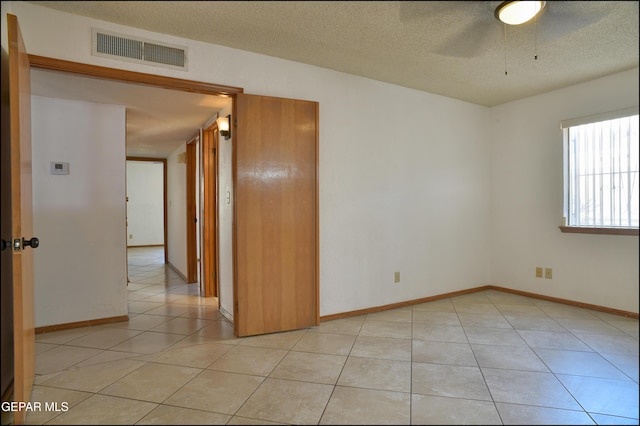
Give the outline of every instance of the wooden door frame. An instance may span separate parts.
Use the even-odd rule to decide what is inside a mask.
[[[8,43],[8,76],[2,76],[9,79],[9,94],[10,148],[10,182],[11,246],[11,274],[13,321],[13,389],[13,400],[27,402],[31,399],[35,374],[35,317],[33,249],[38,246],[28,247],[24,240],[33,238],[32,160],[31,121],[30,62],[17,17],[7,13]],[[10,412],[13,424],[23,424],[26,416],[25,409]]]
[[[127,156],[126,161],[154,162],[156,163],[161,162],[163,167],[163,237],[164,259],[164,264],[169,263],[168,252],[168,219],[167,186],[167,159],[161,158],[145,157]],[[128,194],[127,199],[128,201]]]
[[[45,70],[56,71],[109,80],[143,85],[165,89],[220,96],[231,98],[232,106],[235,101],[235,95],[243,92],[243,88],[175,78],[98,66],[63,60],[37,55],[28,55],[31,67]],[[201,237],[201,258],[204,252],[203,241]],[[165,262],[167,257],[165,238]]]
[[[201,205],[201,242],[202,246],[200,270],[201,269],[200,281],[201,297],[219,297],[219,252],[218,193],[218,171],[219,167],[218,154],[219,133],[216,120],[217,116],[203,126],[201,133],[200,162],[204,198]],[[213,161],[209,160],[213,157]]]
[[[198,217],[196,198],[198,196],[197,185],[197,168],[196,153],[199,136],[195,136],[186,143],[186,231],[187,283],[193,283],[198,282],[197,232],[200,225]]]

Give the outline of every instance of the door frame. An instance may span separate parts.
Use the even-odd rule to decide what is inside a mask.
[[[127,156],[126,161],[155,162],[161,162],[163,167],[163,237],[164,259],[165,264],[169,263],[168,252],[168,219],[167,186],[167,159],[163,158],[141,157],[131,156]],[[127,193],[127,202],[129,198]],[[127,220],[127,228],[128,226],[128,218]],[[127,229],[127,236],[128,234],[128,227]]]
[[[186,143],[186,233],[187,283],[193,283],[198,282],[198,230],[200,226],[197,202],[198,192],[197,187],[199,168],[197,165],[197,150],[199,146],[199,135],[196,135]]]
[[[219,133],[215,115],[213,119],[202,125],[201,132],[200,160],[202,183],[202,191],[203,197],[201,205],[201,243],[203,248],[210,248],[201,251],[200,276],[200,295],[204,297],[219,297],[219,249],[218,196],[219,192],[218,187],[218,153]],[[220,300],[217,305],[220,306]]]
[[[244,92],[242,88],[162,76],[80,63],[42,56],[28,54],[29,60],[32,68],[63,72],[85,76],[122,82],[143,85],[165,89],[227,97],[231,97],[233,107],[236,95]],[[207,250],[201,237],[200,242],[201,247],[200,255],[202,259]],[[167,260],[166,222],[165,224],[165,263]],[[201,200],[201,207],[206,201],[207,193]],[[214,247],[215,252],[218,253],[218,247]],[[165,206],[165,222],[166,220],[166,204]]]

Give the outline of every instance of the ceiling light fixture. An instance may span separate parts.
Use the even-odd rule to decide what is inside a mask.
[[[504,1],[495,9],[495,17],[505,24],[514,25],[519,25],[527,22],[534,18],[543,8],[547,2],[544,1]]]

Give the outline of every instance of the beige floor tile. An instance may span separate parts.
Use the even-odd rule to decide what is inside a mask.
[[[428,395],[491,401],[491,397],[479,368],[466,366],[457,366],[437,364],[418,363],[414,362],[412,365],[412,380],[411,389],[413,393]]]
[[[301,331],[294,331],[278,333],[247,337],[242,341],[238,345],[257,347],[276,349],[289,350],[299,341],[306,332],[303,330]]]
[[[222,320],[213,321],[210,325],[206,326],[198,331],[197,334],[207,337],[213,338],[220,341],[224,341],[225,343],[236,342],[232,344],[239,343],[242,339],[235,338],[234,327],[230,322],[225,319],[220,319]]]
[[[532,371],[549,372],[547,366],[539,359],[537,354],[531,349],[527,347],[511,347],[507,350],[503,347],[488,345],[480,345],[472,344],[471,346],[480,367],[498,368],[527,371]]]
[[[458,313],[458,315],[460,322],[463,327],[480,327],[499,328],[512,329],[511,324],[500,314],[480,314],[462,313]]]
[[[616,416],[612,416],[595,413],[589,413],[590,417],[594,419],[595,423],[599,425],[638,425],[639,423],[638,419],[618,417]]]
[[[265,381],[238,411],[236,415],[257,419],[294,424],[317,424],[320,419],[333,390],[333,386],[329,385],[268,378]]]
[[[372,319],[363,323],[359,336],[384,337],[407,339],[411,338],[412,323],[407,322],[373,321]]]
[[[409,392],[411,389],[411,363],[403,361],[373,359],[369,358],[361,358],[352,356],[348,358],[337,384],[343,386],[350,386],[364,388],[404,392]]]
[[[420,425],[501,425],[503,424],[493,402],[468,399],[462,399],[428,395],[414,394],[412,396],[411,424]],[[519,421],[511,424],[521,424],[522,418]]]
[[[345,387],[337,386],[333,392],[319,424],[336,425],[369,425],[384,424],[391,425],[410,424],[411,400],[411,394],[407,393]]]
[[[498,307],[501,305],[525,305],[534,306],[533,302],[528,297],[515,294],[507,293],[500,291],[494,290],[496,291],[488,291],[484,293],[492,303]]]
[[[404,308],[394,309],[368,314],[366,315],[365,322],[370,321],[398,322],[412,322],[412,310],[409,306],[409,308]]]
[[[574,333],[577,337],[579,339],[595,351],[614,354],[618,354],[638,356],[640,348],[637,341],[639,340],[627,335],[607,335],[580,333]]]
[[[36,355],[40,354],[47,351],[48,350],[58,347],[60,345],[54,344],[44,343],[40,343],[36,342],[34,346]]]
[[[599,318],[592,311],[573,306],[566,305],[557,303],[547,304],[538,303],[538,305],[546,314],[555,319],[562,318],[571,318],[594,319]]]
[[[620,370],[632,380],[634,380],[637,384],[639,381],[639,375],[640,359],[638,356],[630,355],[618,354],[600,353],[601,357],[602,356]]]
[[[161,315],[166,316],[177,317],[186,313],[188,309],[188,305],[164,304],[160,304],[160,306],[149,310],[144,313],[151,315]]]
[[[464,330],[461,326],[441,325],[437,324],[415,323],[414,322],[412,330],[412,338],[425,341],[453,342],[458,343],[468,343]]]
[[[455,309],[458,314],[464,313],[473,314],[488,314],[499,315],[500,311],[492,304],[488,303],[480,303],[454,302]]]
[[[164,350],[181,340],[185,336],[181,335],[162,333],[144,332],[126,341],[111,348],[110,350],[130,352],[141,354],[150,354]]]
[[[456,312],[436,312],[425,310],[414,310],[413,315],[413,323],[422,323],[442,325],[455,326],[461,326],[460,320]]]
[[[173,318],[151,329],[150,331],[159,332],[179,334],[188,335],[192,334],[206,326],[211,324],[210,321],[194,318],[184,318],[180,317],[178,318]]]
[[[565,374],[622,380],[629,380],[629,377],[613,365],[607,360],[598,354],[593,352],[568,351],[544,349],[536,349],[535,352],[551,371],[558,374]]]
[[[144,362],[129,360],[117,360],[88,366],[72,368],[67,370],[47,381],[41,385],[90,392],[97,392],[129,373],[143,366]]]
[[[440,342],[432,342],[417,340],[412,340],[412,362],[455,365],[478,367],[478,365],[475,357],[470,345],[466,343]]]
[[[114,361],[128,359],[132,359],[136,360],[141,355],[134,353],[124,352],[105,350],[94,356],[78,363],[73,367],[81,367],[104,363]]]
[[[317,332],[324,333],[355,335],[359,333],[365,318],[365,316],[353,317],[320,322],[320,325],[313,330]]]
[[[208,320],[218,320],[222,318],[222,315],[216,307],[208,306],[188,306],[187,310],[179,317],[196,318]]]
[[[263,420],[253,419],[239,416],[235,416],[226,424],[231,425],[284,425],[285,423],[274,422]]]
[[[100,328],[102,329],[97,329],[93,332],[73,340],[66,343],[66,345],[87,347],[103,349],[108,349],[133,337],[140,334],[142,331],[119,328]]]
[[[254,392],[263,381],[263,377],[232,373],[209,370],[205,370],[177,391],[164,402],[165,404],[232,415],[237,411]]]
[[[141,301],[130,301],[128,304],[128,312],[138,314],[145,313],[153,309],[163,306],[163,303],[148,301],[145,300]]]
[[[500,414],[504,424],[521,424],[524,418],[528,425],[591,425],[595,424],[589,415],[583,411],[579,411],[542,407],[501,403],[495,403]]]
[[[411,351],[412,347],[410,339],[401,339],[364,336],[358,336],[350,354],[352,356],[368,358],[386,359],[404,361],[411,361]]]
[[[39,375],[52,373],[62,371],[76,364],[100,353],[102,350],[93,348],[89,348],[69,346],[59,346],[36,356],[35,369],[35,374]]]
[[[610,324],[600,319],[563,318],[558,318],[555,320],[568,330],[574,333],[602,334],[611,335],[625,335],[622,331]]]
[[[209,367],[215,361],[231,349],[234,345],[228,345],[217,343],[206,343],[201,344],[169,349],[159,354],[152,359],[154,362],[192,367],[203,369]]]
[[[203,370],[195,368],[153,363],[148,363],[132,372],[100,391],[101,395],[102,394],[152,402],[161,403],[175,392],[182,386],[200,373]]]
[[[526,346],[525,342],[518,332],[512,329],[493,328],[483,327],[464,327],[464,330],[469,343],[474,344],[482,344],[502,346]]]
[[[140,425],[224,425],[230,420],[231,416],[222,414],[165,405],[160,405],[135,424]]]
[[[95,331],[95,328],[91,327],[84,327],[80,328],[56,331],[44,333],[40,333],[35,335],[35,341],[39,343],[58,344],[64,344],[70,341],[91,333]]]
[[[515,304],[497,304],[496,306],[502,315],[510,315],[527,318],[549,318],[547,314],[538,307],[532,304],[525,305]]]
[[[92,393],[42,386],[34,386],[32,390],[31,401],[40,403],[42,410],[28,412],[26,416],[26,424],[34,425],[37,424],[44,424],[56,417],[69,408],[73,407],[82,401],[92,396]]]
[[[531,317],[512,314],[505,314],[504,317],[512,326],[515,330],[531,330],[548,331],[565,332],[568,331],[553,319],[548,317]]]
[[[495,402],[500,402],[574,410],[581,410],[580,406],[571,395],[552,373],[520,371],[486,368],[481,368],[487,385]]]
[[[335,384],[339,377],[347,357],[339,355],[321,354],[290,351],[270,374],[268,377],[326,384]]]
[[[260,347],[251,347],[236,345],[210,365],[208,369],[230,372],[263,376],[268,376],[275,367],[284,357],[288,351],[277,349],[272,349]]]
[[[450,298],[445,298],[447,299],[442,299],[424,303],[413,305],[413,310],[416,311],[445,312],[455,313],[455,308]]]
[[[592,349],[575,336],[567,331],[553,331],[531,330],[518,330],[518,333],[526,343],[526,344],[532,348],[571,350],[580,351],[592,351]]]
[[[638,419],[640,410],[639,405],[639,393],[637,383],[630,381],[624,381],[609,379],[567,375],[559,374],[557,377],[571,394],[586,411],[596,413],[608,415]]]
[[[130,316],[128,321],[113,324],[112,327],[117,328],[129,328],[127,329],[146,331],[163,323],[171,319],[170,317],[155,315],[142,314],[138,314],[134,316]]]
[[[491,299],[482,291],[478,291],[480,292],[476,292],[450,297],[451,301],[455,304],[462,303],[485,304],[492,304]]]
[[[355,341],[356,336],[343,334],[308,332],[296,343],[292,350],[304,352],[321,353],[339,355],[348,355]]]
[[[108,396],[96,394],[86,399],[50,421],[48,424],[73,425],[79,425],[102,424],[115,425],[119,424],[126,425],[131,425],[136,423],[156,407],[158,405],[152,403]]]

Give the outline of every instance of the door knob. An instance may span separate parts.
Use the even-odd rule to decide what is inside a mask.
[[[34,237],[29,240],[23,238],[22,240],[23,244],[23,248],[29,246],[30,246],[33,248],[37,248],[39,245],[39,239]]]

